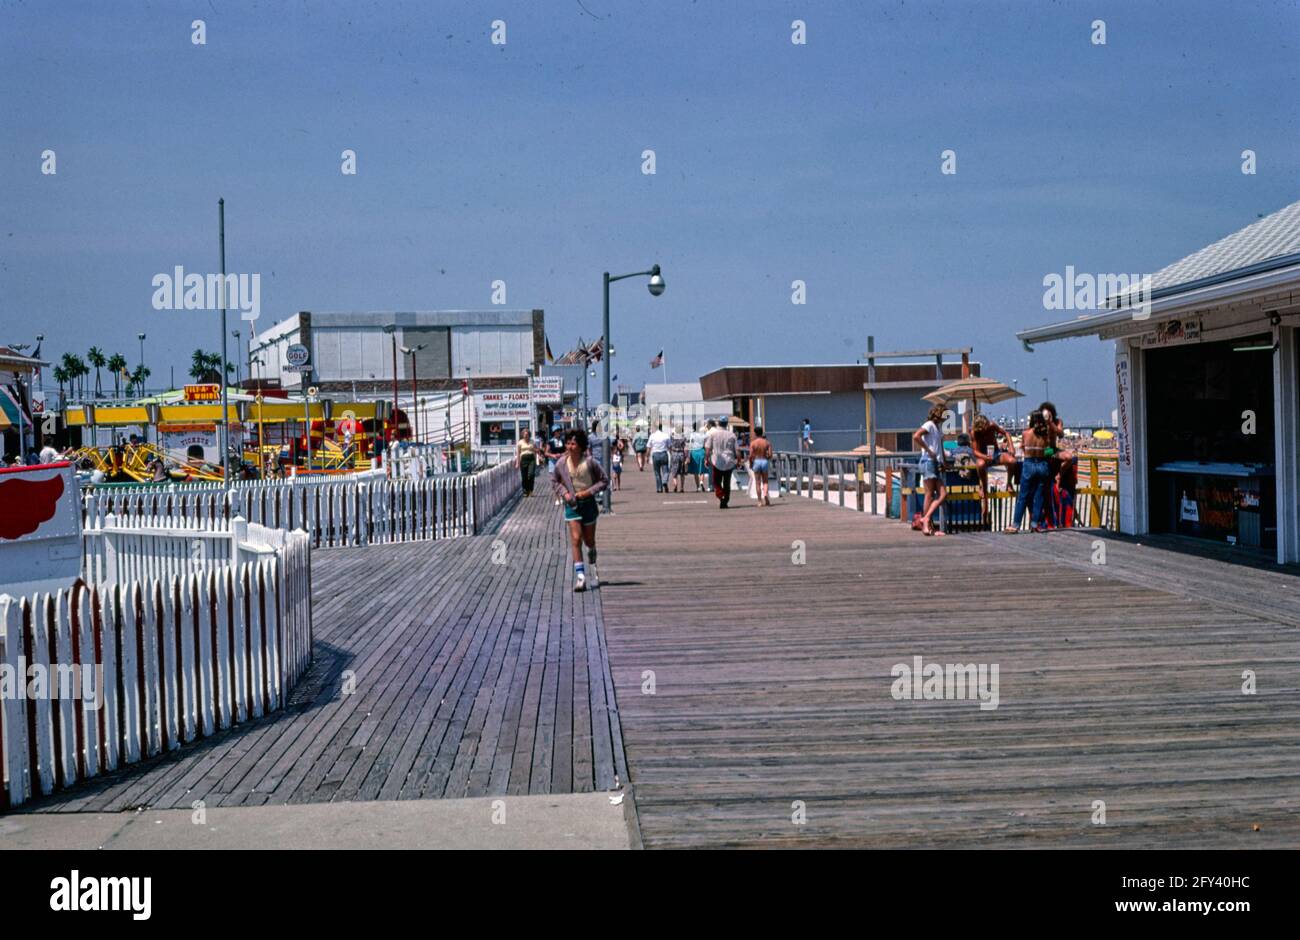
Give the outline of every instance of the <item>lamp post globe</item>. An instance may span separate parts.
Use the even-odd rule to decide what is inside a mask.
[[[651,275],[648,284],[648,289],[652,296],[660,296],[664,291],[666,286],[657,264],[653,266]]]

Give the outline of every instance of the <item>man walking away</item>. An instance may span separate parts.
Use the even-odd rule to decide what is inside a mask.
[[[671,435],[664,431],[662,424],[658,424],[656,431],[650,436],[648,444],[656,485],[656,492],[667,492],[668,488],[669,453],[669,446],[671,442]]]
[[[719,420],[719,426],[710,431],[706,439],[706,456],[712,472],[712,479],[715,496],[719,499],[719,509],[729,508],[732,475],[737,463],[737,437],[727,426],[729,420],[725,417]]]
[[[801,449],[806,452],[811,452],[813,448],[812,428],[809,420],[806,416],[803,420],[801,432]]]

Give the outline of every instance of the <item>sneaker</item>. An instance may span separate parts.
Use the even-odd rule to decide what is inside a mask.
[[[575,579],[574,588],[574,592],[584,592],[586,589],[586,578],[584,573],[577,573]]]
[[[592,566],[588,571],[588,575],[586,579],[587,585],[590,589],[595,589],[599,587],[599,582],[596,570]]]

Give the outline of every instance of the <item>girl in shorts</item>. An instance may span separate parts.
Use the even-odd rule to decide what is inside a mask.
[[[564,518],[569,530],[575,574],[574,592],[599,587],[595,569],[597,557],[595,537],[599,508],[595,496],[607,487],[608,480],[600,463],[588,454],[588,436],[583,429],[568,430],[564,436],[565,454],[557,461],[554,476],[554,492],[564,506]],[[582,547],[585,542],[587,549],[587,563],[591,570],[583,563]]]

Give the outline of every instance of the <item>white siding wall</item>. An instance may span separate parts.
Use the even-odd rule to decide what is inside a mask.
[[[377,380],[392,378],[392,339],[379,328],[369,327],[330,327],[320,328],[312,326],[314,378],[325,381],[368,380],[372,373]],[[400,329],[397,337],[399,345],[403,342]]]
[[[509,375],[521,375],[527,372],[532,362],[532,326],[478,326],[452,327],[451,332],[453,375],[464,376],[469,366],[472,376]]]

